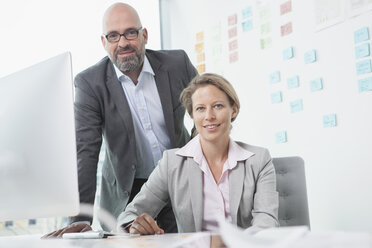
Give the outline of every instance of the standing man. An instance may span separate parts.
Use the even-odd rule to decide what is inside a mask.
[[[110,212],[115,218],[119,215],[138,192],[162,156],[163,151],[170,148],[183,146],[189,139],[189,135],[183,124],[185,111],[179,101],[180,93],[197,73],[185,52],[180,50],[168,51],[154,51],[144,49],[148,39],[147,30],[142,25],[136,10],[126,3],[115,3],[106,10],[103,19],[103,33],[101,37],[102,45],[109,55],[100,61],[77,75],[75,79],[75,109],[80,202],[93,204],[96,191],[96,176],[98,159],[103,136],[106,149],[104,164],[102,170],[102,184],[100,206]],[[173,214],[170,207],[159,212],[158,221],[168,232],[177,231]],[[74,221],[83,219],[77,216]]]

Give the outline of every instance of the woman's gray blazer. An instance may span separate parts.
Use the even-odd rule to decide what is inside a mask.
[[[149,213],[152,217],[156,217],[159,212],[168,201],[171,201],[172,206],[176,219],[179,232],[195,232],[202,231],[203,206],[202,195],[202,172],[197,163],[190,157],[184,157],[176,154],[178,149],[173,149],[164,152],[163,158],[159,162],[158,166],[154,170],[140,192],[127,207],[124,212],[119,215],[118,220],[118,226],[121,226],[132,221],[138,216],[144,213]],[[238,162],[237,166],[232,169],[229,174],[230,200],[230,209],[233,223],[242,228],[248,228],[252,231],[256,231],[263,228],[278,226],[278,194],[276,190],[276,179],[275,170],[269,153],[267,149],[238,142],[236,143],[254,154],[246,160]]]

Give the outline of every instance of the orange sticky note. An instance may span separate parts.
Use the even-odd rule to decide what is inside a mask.
[[[204,62],[205,60],[205,53],[199,53],[201,54],[197,54],[197,63]]]
[[[204,33],[202,30],[200,33],[199,31],[196,35],[196,41],[199,42],[203,41],[204,39]]]
[[[205,64],[199,64],[201,65],[197,65],[196,68],[199,74],[206,72],[205,71]]]
[[[195,52],[198,53],[202,52],[204,49],[204,43],[203,42],[201,43],[197,43],[195,46]]]

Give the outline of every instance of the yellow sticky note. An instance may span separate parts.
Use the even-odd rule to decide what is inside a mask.
[[[202,30],[200,33],[199,31],[196,35],[196,41],[199,42],[204,40],[204,33]]]
[[[195,52],[198,53],[202,52],[204,49],[204,43],[197,43],[195,46]]]
[[[196,68],[199,74],[206,72],[205,71],[205,64],[199,64],[201,65],[197,65]]]
[[[205,53],[201,53],[197,55],[197,63],[204,62],[205,60]]]

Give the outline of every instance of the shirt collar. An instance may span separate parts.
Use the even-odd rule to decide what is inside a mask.
[[[187,157],[192,157],[196,163],[198,163],[200,166],[202,161],[203,155],[201,147],[200,142],[199,134],[192,139],[184,146],[177,151],[176,154],[180,156]]]
[[[149,73],[154,76],[155,75],[154,71],[153,71],[149,61],[145,55],[144,59],[144,63],[142,69],[140,73],[140,78],[142,73]],[[120,79],[124,77],[125,78],[129,78],[124,74],[117,68],[115,64],[113,64],[118,80],[121,81]]]
[[[254,153],[244,148],[235,142],[230,138],[229,144],[228,159],[228,169],[232,169],[236,166],[239,161],[244,161],[248,159],[250,157],[254,155]],[[199,166],[203,163],[202,162],[203,155],[200,143],[200,139],[199,134],[198,134],[183,147],[179,149],[176,153],[177,155],[185,157],[192,157],[197,164],[198,162]]]
[[[232,169],[236,166],[239,161],[244,161],[248,159],[250,157],[254,155],[254,153],[246,149],[239,145],[230,138],[229,144],[228,159],[228,169]]]

